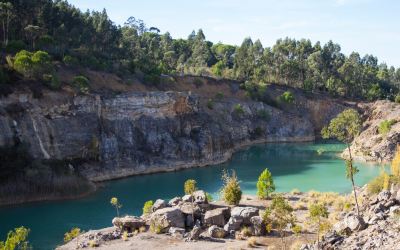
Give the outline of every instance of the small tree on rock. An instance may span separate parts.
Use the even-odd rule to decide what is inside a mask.
[[[193,226],[194,224],[194,203],[193,205],[194,200],[193,193],[197,191],[199,189],[195,186],[197,182],[195,180],[191,179],[190,179],[186,181],[184,185],[184,190],[186,195],[191,195],[191,200],[193,209],[192,212],[192,216]]]
[[[89,92],[89,86],[88,81],[85,77],[81,76],[76,76],[78,77],[75,77],[71,84],[71,88],[76,92],[81,92],[85,93]]]
[[[335,118],[331,120],[329,127],[324,127],[321,132],[324,139],[326,138],[335,137],[346,144],[348,149],[349,155],[348,159],[346,159],[346,177],[351,180],[355,200],[357,207],[357,213],[359,216],[359,208],[357,200],[357,196],[354,184],[354,180],[353,177],[358,171],[357,167],[353,165],[353,160],[351,152],[350,144],[351,140],[357,136],[361,130],[362,126],[362,120],[360,115],[355,109],[349,109],[344,111]]]
[[[271,193],[275,191],[275,187],[271,173],[269,172],[267,168],[266,168],[260,176],[258,181],[257,186],[258,192],[257,190],[257,195],[262,199],[268,198]]]

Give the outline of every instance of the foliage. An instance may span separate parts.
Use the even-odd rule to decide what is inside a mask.
[[[381,122],[378,128],[378,130],[382,135],[382,136],[384,139],[386,135],[391,129],[391,124],[387,121],[389,120],[384,120],[386,121]]]
[[[400,103],[400,96],[398,93],[395,98],[395,103]]]
[[[119,217],[119,208],[123,207],[122,206],[118,201],[117,198],[113,197],[110,202],[112,205],[116,207],[117,213],[117,217]]]
[[[260,108],[258,112],[258,116],[262,119],[266,121],[269,121],[270,119],[270,115],[268,111],[262,108]]]
[[[195,186],[197,182],[195,180],[191,179],[190,179],[186,181],[184,185],[184,190],[185,194],[193,194],[196,190],[197,192],[197,187]]]
[[[143,209],[143,213],[146,217],[147,216],[152,213],[153,201],[151,200],[146,202],[145,203]]]
[[[312,204],[309,208],[310,215],[311,219],[311,223],[312,222],[317,225],[317,247],[319,244],[319,234],[322,232],[329,230],[331,225],[327,219],[329,215],[328,210],[324,205],[320,204],[314,205],[316,204]]]
[[[240,104],[238,104],[235,109],[235,114],[238,116],[240,116],[244,114],[244,112]]]
[[[200,85],[202,83],[201,79],[197,78],[195,80],[195,84],[198,85]]]
[[[216,92],[215,99],[219,101],[223,99],[224,97],[222,93],[220,92],[218,92],[217,94]]]
[[[392,161],[391,168],[392,173],[394,176],[395,177],[400,178],[400,146],[397,146],[397,149],[396,154]]]
[[[259,124],[256,128],[256,133],[259,135],[263,134],[262,133],[262,129],[260,125]]]
[[[389,121],[390,125],[393,125],[398,122],[397,121],[396,119],[392,119]]]
[[[383,190],[389,190],[390,178],[391,177],[387,174],[385,174],[384,177]]]
[[[70,56],[65,56],[63,60],[64,64],[70,67],[74,66],[78,63],[76,59]]]
[[[281,106],[285,106],[294,107],[295,101],[295,99],[293,95],[290,91],[286,91],[288,92],[284,92],[279,98],[279,102]]]
[[[220,77],[221,75],[222,77],[223,71],[224,71],[226,67],[224,63],[225,62],[220,61],[214,65],[214,67],[213,74]]]
[[[224,183],[221,192],[223,198],[227,204],[231,205],[235,205],[239,204],[240,200],[241,200],[242,192],[239,185],[242,181],[238,181],[234,170],[232,170],[232,175],[229,175],[228,171],[223,171],[222,179]]]
[[[267,229],[269,233],[274,226],[281,238],[282,243],[284,243],[284,239],[287,234],[286,230],[288,225],[295,229],[296,225],[297,219],[293,213],[293,208],[287,204],[285,200],[281,195],[276,195],[273,200],[271,206],[267,207],[263,215],[263,219],[266,221]]]
[[[51,74],[52,75],[43,75],[43,78],[45,82],[49,87],[53,89],[57,89],[60,88],[62,83],[60,78],[56,71],[57,70],[53,70]]]
[[[131,85],[132,84],[132,80],[131,79],[127,79],[126,82],[126,84]]]
[[[368,100],[373,101],[377,100],[377,99],[381,98],[382,94],[382,89],[379,84],[380,83],[375,83],[377,84],[372,84],[370,85],[368,90],[367,91],[366,96]]]
[[[22,50],[26,50],[27,48],[26,44],[22,41],[21,40],[15,41],[17,40],[12,40],[8,42],[5,48],[5,51],[8,53],[14,53],[18,52]]]
[[[76,92],[81,92],[85,93],[89,92],[89,86],[88,81],[85,77],[81,76],[76,76],[78,77],[75,77],[71,84],[71,88]]]
[[[23,227],[17,228],[16,227],[14,231],[10,231],[7,236],[7,240],[4,242],[5,241],[0,242],[0,250],[13,250],[17,248],[27,250],[27,249],[31,249],[33,248],[28,246],[29,241],[25,241],[27,237],[30,232],[30,229],[26,229],[22,226]]]
[[[257,192],[258,197],[259,197],[262,199],[268,198],[272,192],[273,193],[275,190],[275,185],[274,185],[272,176],[268,169],[266,168],[260,176],[258,180],[257,187],[258,191]]]
[[[217,121],[218,126],[221,128],[222,128],[222,125],[219,119]]]
[[[207,102],[207,104],[208,108],[212,109],[213,107],[213,102],[210,98]]]
[[[98,58],[92,57],[91,57],[89,61],[89,65],[92,70],[94,70],[98,68],[99,64],[98,60],[96,59]]]
[[[213,201],[213,197],[210,193],[206,192],[207,201],[210,203]]]
[[[82,231],[78,228],[74,228],[69,232],[65,233],[64,242],[66,243],[81,235],[85,233],[86,232]],[[79,244],[78,240],[77,243],[77,249],[79,245]]]

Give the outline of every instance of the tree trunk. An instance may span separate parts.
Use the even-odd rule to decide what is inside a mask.
[[[350,164],[351,178],[352,185],[355,199],[357,210],[357,215],[360,216],[359,212],[359,208],[358,204],[357,197],[354,184],[353,176],[353,172],[352,159],[351,152],[350,148],[349,139],[347,139],[347,143],[349,151]]]

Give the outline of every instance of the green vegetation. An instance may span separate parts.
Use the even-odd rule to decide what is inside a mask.
[[[209,193],[207,192],[206,194],[207,200],[209,203],[213,201],[213,196]]]
[[[297,219],[293,213],[293,208],[287,204],[285,200],[281,195],[276,195],[273,200],[271,206],[267,207],[263,215],[263,219],[267,222],[267,231],[270,232],[272,228],[276,228],[277,231],[281,238],[282,245],[286,245],[285,238],[287,234],[286,231],[289,224],[293,228],[295,228]]]
[[[220,92],[219,92],[215,95],[215,99],[219,101],[223,99],[224,97],[222,93]]]
[[[0,250],[13,250],[17,248],[17,249],[21,249],[25,250],[33,248],[28,246],[29,241],[25,241],[27,237],[30,232],[30,229],[26,229],[22,226],[23,227],[17,228],[16,227],[14,231],[10,231],[7,236],[7,240],[5,242],[3,241],[0,242]]]
[[[335,137],[339,140],[346,144],[348,148],[349,156],[346,160],[346,177],[351,180],[353,189],[354,197],[356,202],[357,208],[357,213],[359,216],[359,208],[358,204],[356,191],[355,191],[353,175],[357,173],[358,171],[357,167],[353,165],[353,158],[351,154],[350,148],[350,144],[351,140],[357,136],[361,130],[362,126],[362,120],[360,115],[355,109],[349,109],[344,111],[335,118],[331,120],[328,128],[324,127],[321,132],[323,138]]]
[[[222,128],[222,125],[219,119],[217,121],[218,126],[221,128]]]
[[[262,130],[261,126],[259,124],[256,128],[256,133],[259,135],[261,135],[263,131]]]
[[[260,108],[258,112],[258,116],[262,119],[266,121],[269,121],[270,119],[270,115],[268,111],[262,108]]]
[[[223,198],[227,204],[231,205],[235,205],[239,204],[240,201],[242,196],[242,192],[239,185],[242,181],[238,181],[234,170],[232,170],[232,175],[228,175],[230,174],[228,172],[224,170],[223,173],[222,179],[224,183],[221,192]]]
[[[143,214],[146,216],[150,215],[152,213],[153,201],[151,200],[146,202],[145,203],[143,209]]]
[[[208,108],[212,109],[213,107],[213,102],[210,98],[207,103]]]
[[[74,228],[69,232],[65,233],[64,242],[66,243],[81,235],[85,233],[86,232],[82,231],[78,228]],[[77,249],[79,245],[79,242],[77,239]]]
[[[81,76],[76,76],[78,77],[75,77],[71,84],[71,88],[76,92],[81,92],[85,93],[89,92],[89,86],[88,81],[85,77]]]
[[[113,197],[110,202],[112,205],[116,207],[117,213],[117,217],[119,217],[119,208],[123,207],[122,206],[118,201],[117,198]]]
[[[331,225],[330,226],[329,220],[327,220],[329,213],[328,215],[328,210],[325,206],[321,204],[316,204],[318,205],[311,204],[310,208],[309,209],[311,220],[317,227],[317,246],[319,246],[319,237],[320,233],[329,230]]]
[[[235,109],[235,114],[238,116],[240,116],[244,114],[244,112],[240,104],[238,104]]]
[[[398,93],[395,98],[395,103],[400,103],[400,96]]]
[[[279,103],[278,106],[283,107],[283,106],[287,106],[293,108],[295,103],[295,99],[292,93],[288,91],[286,92],[285,92],[280,96],[278,96],[277,101]]]
[[[132,80],[131,79],[127,79],[126,82],[126,84],[131,85],[132,84]]]
[[[195,186],[197,182],[195,180],[191,179],[190,179],[186,181],[184,185],[184,191],[186,195],[191,194],[193,194],[196,190],[197,192],[197,187]]]
[[[265,199],[269,197],[271,193],[272,193],[275,191],[275,187],[271,173],[269,172],[267,168],[266,168],[260,176],[257,185],[257,190],[258,188],[257,194],[261,199]]]
[[[385,138],[386,134],[391,131],[391,124],[387,121],[389,120],[384,120],[386,121],[381,122],[378,128],[378,131],[381,133],[383,138]]]
[[[397,124],[397,120],[395,119],[391,119],[389,122],[391,126],[395,124],[396,122]]]

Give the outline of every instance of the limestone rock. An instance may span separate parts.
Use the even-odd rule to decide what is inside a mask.
[[[231,214],[232,217],[238,218],[242,219],[242,223],[245,224],[251,224],[250,222],[250,218],[259,215],[259,209],[252,207],[236,207],[232,209]]]
[[[345,234],[350,234],[351,232],[351,231],[347,225],[347,222],[344,220],[342,220],[333,225],[333,229],[334,231],[340,233],[338,232],[343,232],[343,231],[347,233]]]
[[[387,208],[389,208],[395,205],[396,205],[397,201],[396,203],[396,199],[392,198],[391,198],[387,200],[386,200],[383,205]]]
[[[212,210],[208,211],[205,213],[204,222],[205,225],[212,225],[223,226],[227,223],[230,216],[229,213],[229,208],[219,208]]]
[[[385,215],[381,212],[376,214],[369,220],[371,221],[367,222],[372,225],[372,224],[376,224],[377,222],[381,220],[385,220]]]
[[[208,232],[210,236],[210,237],[215,238],[223,238],[227,236],[228,232],[226,231],[222,228],[216,225],[214,225],[208,228]]]
[[[190,239],[193,240],[198,240],[199,238],[199,236],[201,232],[200,222],[198,221],[196,221],[196,223],[193,229],[190,233]]]
[[[157,199],[153,205],[152,210],[153,208],[153,212],[157,211],[159,209],[165,208],[167,206],[165,201],[160,199]]]
[[[122,227],[128,229],[139,229],[140,227],[145,225],[145,221],[142,218],[134,216],[127,216],[123,218],[117,218],[117,217],[112,220],[112,224],[117,227]]]
[[[183,228],[174,227],[170,227],[168,232],[171,236],[175,236],[178,233],[183,236],[185,233],[185,229]]]
[[[194,222],[192,216],[193,215],[187,215],[185,221],[185,223],[186,227],[193,228],[194,224]]]
[[[390,191],[386,190],[384,190],[380,192],[377,197],[379,201],[385,201],[390,199],[391,195]]]
[[[187,202],[191,202],[192,200],[192,195],[188,194],[190,195],[186,195],[182,197],[182,201]]]
[[[204,191],[200,190],[193,193],[194,202],[197,203],[207,204],[208,203],[206,193]]]
[[[257,236],[261,236],[265,235],[266,231],[266,224],[264,220],[261,216],[255,216],[251,218],[250,221],[254,229],[254,235]]]
[[[347,226],[351,231],[356,232],[364,230],[367,226],[365,223],[363,218],[359,216],[355,215],[351,215],[353,216],[349,216],[346,218],[347,224]]]
[[[400,206],[398,205],[390,207],[390,216],[394,216],[395,213],[400,213]]]
[[[176,197],[172,199],[168,202],[169,207],[170,206],[175,206],[179,204],[180,201],[181,203],[182,199],[181,197]]]
[[[163,227],[163,232],[168,232],[169,227],[175,227],[184,228],[185,226],[183,213],[178,209],[176,208],[164,208],[156,211],[151,215],[151,221]]]
[[[185,215],[190,215],[194,213],[194,214],[199,215],[201,212],[202,211],[200,207],[195,203],[192,204],[191,202],[182,202],[174,207],[182,211],[182,213],[187,214]]]

